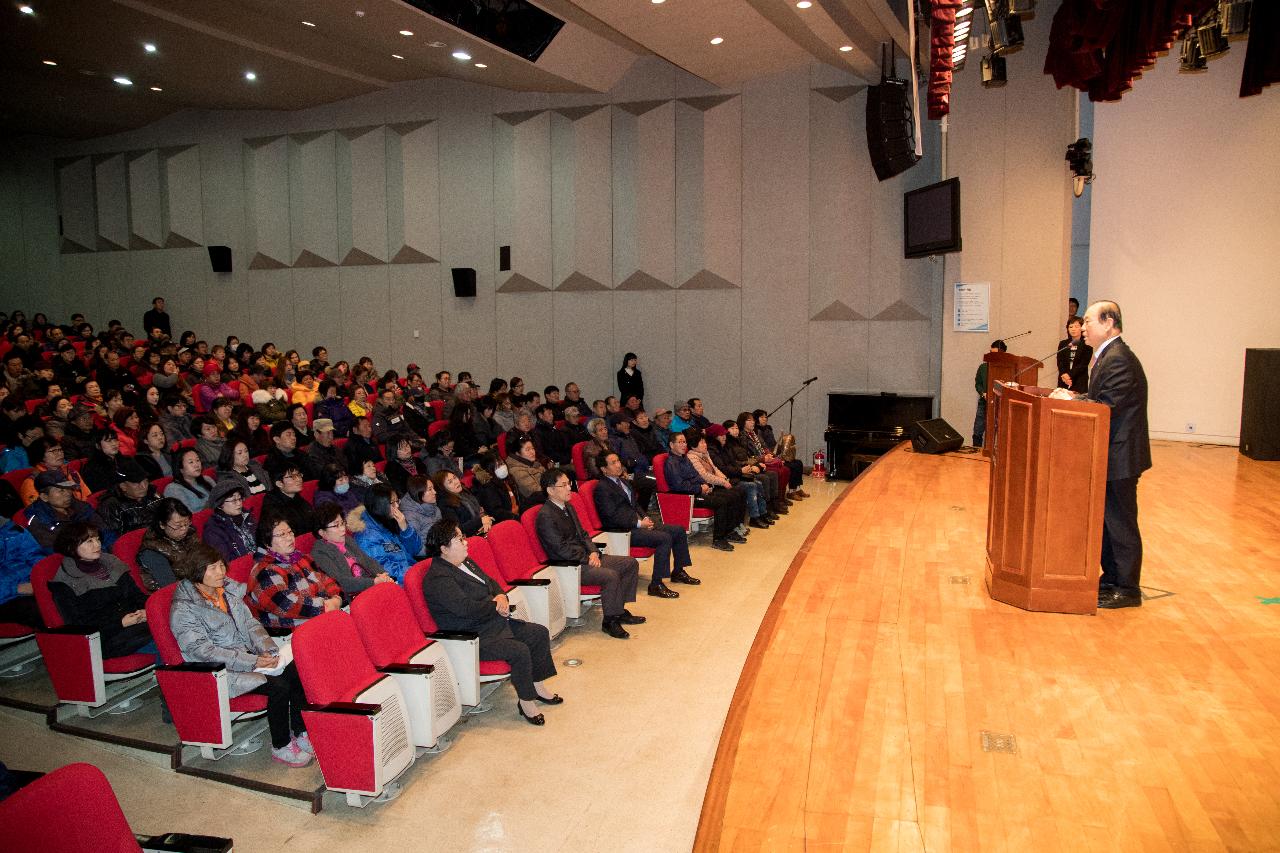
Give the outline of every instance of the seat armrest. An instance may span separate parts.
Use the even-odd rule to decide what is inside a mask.
[[[324,705],[307,704],[303,706],[304,710],[319,713],[326,713],[361,716],[370,716],[381,711],[381,704],[346,702],[335,702]]]
[[[157,672],[179,672],[212,673],[227,669],[226,664],[215,662],[190,662],[186,663],[173,665],[159,665],[155,668]]]
[[[436,631],[427,635],[428,639],[446,641],[444,640],[472,641],[480,639],[478,633],[462,631]]]
[[[420,675],[428,675],[434,672],[434,665],[428,664],[397,663],[378,668],[379,673],[393,675],[397,674]]]
[[[65,625],[57,627],[39,629],[37,633],[60,635],[81,635],[83,636],[98,633],[98,629],[90,626],[74,625]]]
[[[513,587],[517,587],[521,586],[526,587],[545,586],[549,586],[551,582],[549,578],[528,578],[524,579],[516,579],[509,582]]]

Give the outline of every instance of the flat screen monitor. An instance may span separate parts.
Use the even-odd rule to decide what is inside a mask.
[[[961,251],[960,196],[960,185],[957,177],[904,193],[904,257],[916,258]]]

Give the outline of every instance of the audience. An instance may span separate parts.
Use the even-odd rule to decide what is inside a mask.
[[[398,492],[389,485],[377,484],[370,488],[364,499],[364,513],[353,512],[347,526],[363,550],[370,555],[398,582],[403,581],[405,575],[423,550],[422,541],[401,510]]]
[[[37,499],[26,507],[27,529],[47,554],[53,552],[57,531],[68,522],[81,522],[91,524],[97,529],[102,531],[103,544],[109,548],[114,542],[116,537],[112,531],[103,529],[105,525],[92,506],[86,502],[77,498],[81,485],[68,479],[59,471],[44,471],[34,478],[34,487],[38,495]]]
[[[123,561],[106,551],[97,525],[76,520],[62,526],[56,537],[56,551],[64,558],[48,587],[59,613],[66,624],[88,628],[99,633],[103,659],[141,653],[157,654],[146,622],[145,595],[137,585]]]
[[[0,623],[13,623],[41,629],[44,625],[35,601],[30,576],[33,565],[45,556],[45,552],[28,531],[6,518],[0,521]]]
[[[316,539],[311,551],[311,558],[319,570],[336,581],[348,600],[374,584],[395,580],[379,562],[365,552],[349,530],[343,509],[338,504],[326,503],[317,504],[314,515]]]
[[[259,556],[251,572],[246,598],[251,608],[268,631],[281,635],[289,633],[308,619],[342,607],[343,603],[340,586],[334,580],[317,569],[310,557],[297,550],[294,530],[285,518],[264,514],[256,535]]]
[[[244,483],[232,478],[222,478],[211,489],[208,502],[213,512],[206,522],[202,537],[205,543],[215,548],[227,563],[255,550],[256,523],[251,510],[244,507],[246,489]]]
[[[704,481],[688,456],[690,433],[699,441],[704,440],[696,430],[691,429],[688,434],[683,432],[672,434],[664,472],[668,487],[672,492],[693,495],[695,506],[710,509],[713,513],[713,536],[712,547],[722,551],[734,551],[733,542],[745,543],[745,538],[735,532],[735,527],[740,524],[746,510],[740,494],[724,489],[718,491]]]
[[[772,526],[772,518],[768,511],[762,483],[757,481],[752,466],[736,466],[727,446],[728,432],[722,424],[712,424],[704,434],[704,440],[690,451],[690,458],[705,481],[715,486],[731,488],[742,494],[747,506],[749,526],[762,529]]]
[[[273,490],[267,493],[263,503],[262,511],[264,519],[269,516],[282,518],[287,521],[292,529],[308,532],[312,529],[312,507],[302,495],[305,478],[298,465],[284,461],[277,461],[271,468],[270,476],[274,486]]]
[[[31,504],[37,497],[35,479],[39,474],[50,471],[57,473],[64,480],[75,484],[75,497],[86,501],[92,493],[80,476],[67,467],[63,443],[54,438],[42,438],[33,442],[27,450],[34,462],[31,475],[23,480],[19,488],[19,494],[24,504]]]
[[[94,448],[87,461],[81,469],[81,475],[91,492],[98,492],[104,490],[118,480],[119,438],[112,428],[96,429],[92,435]]]
[[[152,486],[145,469],[134,459],[125,459],[120,466],[120,480],[105,493],[98,506],[98,513],[107,529],[113,532],[116,536],[148,526],[154,514],[154,506],[161,499]]]
[[[271,481],[265,469],[250,456],[250,450],[245,440],[239,437],[231,437],[224,447],[217,464],[217,480],[233,479],[238,480],[243,487],[246,497],[267,492]]]
[[[175,499],[183,503],[192,514],[206,508],[214,481],[203,474],[204,463],[200,454],[195,448],[183,448],[173,453],[172,462],[173,475],[172,482],[164,489],[164,497]]]
[[[546,501],[546,495],[542,483],[542,477],[550,469],[540,461],[538,451],[533,437],[523,436],[513,444],[508,444],[507,467],[515,489],[520,512]]]
[[[334,462],[322,468],[318,479],[317,490],[313,499],[313,506],[318,507],[323,503],[337,504],[346,514],[361,504],[363,492],[352,489],[351,479],[345,470]]]
[[[440,471],[430,477],[437,493],[437,503],[443,518],[457,523],[466,535],[487,535],[496,520],[484,511],[483,507],[475,496],[465,488],[460,478],[451,471]]]
[[[180,558],[201,541],[193,523],[191,510],[181,500],[165,497],[153,504],[151,521],[142,538],[137,558],[144,585],[149,593],[176,581],[176,576],[173,567]]]
[[[437,493],[434,483],[427,476],[415,476],[408,479],[405,494],[400,497],[400,509],[422,542],[426,542],[426,535],[433,524],[441,519],[441,512],[437,502]]]
[[[510,667],[512,684],[517,694],[519,715],[533,725],[543,725],[546,717],[538,711],[537,704],[558,705],[564,700],[545,686],[545,681],[557,673],[551,653],[549,633],[544,626],[523,620],[515,613],[501,587],[468,557],[467,537],[454,520],[446,519],[434,524],[426,541],[432,560],[423,581],[423,596],[440,631],[469,631],[479,637],[479,659],[505,661]]]
[[[173,476],[173,470],[169,448],[169,442],[162,426],[157,422],[150,422],[142,426],[139,431],[138,451],[135,458],[152,480]]]
[[[291,663],[278,675],[260,674],[259,669],[273,669],[279,666],[278,648],[245,603],[246,587],[227,577],[226,565],[216,550],[201,543],[176,566],[181,579],[174,591],[170,614],[170,627],[186,662],[222,664],[226,666],[228,696],[232,698],[251,693],[267,696],[267,717],[272,746],[272,758],[291,767],[306,767],[314,756],[301,713],[306,700],[295,665]]]

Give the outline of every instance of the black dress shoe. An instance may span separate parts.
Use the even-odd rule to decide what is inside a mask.
[[[616,618],[605,618],[602,623],[602,631],[612,637],[619,639],[626,639],[631,635],[624,629]]]
[[[623,613],[619,616],[615,617],[616,621],[624,625],[636,625],[643,624],[647,621],[646,617],[632,614],[629,610],[624,609]]]
[[[731,552],[735,550],[733,545],[729,543],[729,541],[725,539],[715,539],[711,544],[712,548],[723,551]]]
[[[535,701],[544,705],[558,705],[563,704],[564,700],[559,694],[553,694],[553,696],[549,698],[544,698],[540,696],[535,696]]]
[[[1099,609],[1117,609],[1131,607],[1140,607],[1142,603],[1141,593],[1118,588],[1113,588],[1099,593],[1098,604]]]
[[[647,590],[648,595],[655,597],[671,599],[678,598],[680,593],[668,588],[663,582],[659,581],[649,584]]]
[[[735,533],[731,533],[726,537],[729,543],[743,544],[747,541],[745,537]]]
[[[766,529],[770,526],[757,516],[756,518],[750,519],[749,524],[750,527],[758,529]]]
[[[536,726],[543,726],[545,723],[545,719],[544,715],[540,713],[533,716],[530,716],[525,713],[522,706],[518,702],[517,705],[518,712],[521,717],[529,723]]]
[[[675,571],[671,576],[670,580],[676,583],[680,583],[690,585],[698,585],[702,582],[697,578],[690,575],[683,569]]]
[[[778,516],[790,514],[785,503],[780,503],[777,507],[773,509],[773,513]]]

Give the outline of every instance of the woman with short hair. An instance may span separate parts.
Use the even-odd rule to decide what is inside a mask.
[[[176,575],[173,566],[201,540],[192,522],[192,511],[182,502],[169,496],[154,503],[152,521],[143,536],[137,558],[144,584],[148,591],[153,591],[176,581]]]
[[[251,608],[270,633],[287,634],[310,618],[343,607],[341,589],[337,582],[319,570],[311,559],[296,548],[296,539],[293,529],[285,518],[278,515],[266,514],[258,525],[256,537],[259,557],[250,574],[247,597]]]
[[[229,438],[219,457],[217,465],[217,476],[219,480],[236,479],[242,481],[246,497],[266,492],[270,485],[270,479],[264,468],[251,457],[248,444],[242,437],[234,436]]]
[[[311,558],[319,569],[337,582],[348,600],[376,583],[388,582],[394,580],[384,567],[361,547],[347,526],[345,514],[341,507],[334,503],[326,502],[317,505],[315,512],[315,540],[311,553]]]
[[[317,490],[314,496],[314,506],[318,507],[324,503],[334,504],[340,507],[345,514],[360,506],[363,492],[353,489],[350,476],[338,463],[328,463],[322,467],[318,479]]]
[[[267,699],[267,716],[272,745],[272,758],[291,767],[307,767],[314,755],[301,713],[306,699],[295,665],[291,663],[278,675],[261,674],[258,669],[273,669],[279,665],[278,647],[244,602],[247,587],[227,577],[226,565],[215,549],[202,543],[177,566],[181,579],[174,591],[169,617],[170,628],[186,662],[223,664],[226,668],[228,695],[232,698],[251,693],[265,695]]]
[[[85,627],[99,633],[103,659],[142,653],[156,653],[146,621],[145,596],[135,582],[128,567],[117,557],[104,550],[99,529],[92,523],[73,521],[62,525],[56,533],[55,552],[63,556],[62,563],[47,587],[65,624]]]
[[[486,535],[495,522],[494,518],[485,512],[478,499],[466,489],[458,476],[451,471],[441,471],[431,476],[431,480],[436,489],[437,501],[443,519],[455,521],[467,535]]]

